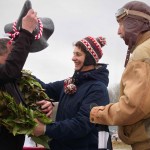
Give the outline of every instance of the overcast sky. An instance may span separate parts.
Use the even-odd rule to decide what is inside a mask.
[[[73,75],[74,69],[74,65],[71,59],[72,57],[73,48],[72,43],[83,38],[87,36],[91,36],[95,37],[102,36],[106,37],[107,45],[103,47],[103,58],[98,62],[109,64],[108,68],[110,72],[109,79],[110,77],[110,85],[120,82],[121,75],[124,69],[124,63],[127,47],[117,34],[118,25],[115,18],[115,14],[118,9],[122,7],[126,3],[130,0],[31,0],[33,9],[37,12],[39,17],[48,17],[52,19],[55,26],[55,30],[52,36],[48,39],[49,46],[45,49],[37,53],[31,53],[28,58],[24,67],[24,69],[31,70],[33,74],[40,78],[42,80],[46,82],[51,82],[64,79],[69,77]],[[4,32],[4,26],[17,20],[24,4],[25,0],[1,0],[0,3],[0,31],[1,37]],[[149,4],[150,4],[150,0],[140,0]]]

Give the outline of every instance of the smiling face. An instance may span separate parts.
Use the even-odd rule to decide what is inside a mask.
[[[75,66],[75,71],[88,71],[93,69],[96,67],[94,65],[90,65],[86,66],[84,64],[86,56],[86,54],[81,50],[82,49],[76,46],[74,48],[72,60],[74,62]]]
[[[75,70],[77,71],[81,69],[81,68],[84,64],[85,56],[86,56],[84,52],[79,48],[75,46],[74,48],[72,60],[74,62],[75,66]]]

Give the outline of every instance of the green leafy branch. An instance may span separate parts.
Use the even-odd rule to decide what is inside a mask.
[[[22,76],[20,80],[18,81],[18,85],[27,106],[26,108],[22,103],[18,104],[15,102],[14,98],[7,93],[2,91],[0,93],[0,124],[6,127],[13,135],[22,134],[29,135],[35,143],[43,145],[44,147],[49,149],[48,142],[50,139],[49,137],[44,135],[37,137],[33,136],[32,133],[34,129],[37,124],[34,120],[36,118],[40,119],[41,123],[48,124],[52,123],[52,120],[45,115],[36,104],[37,101],[45,99],[51,101],[51,100],[47,95],[44,90],[41,86],[35,79],[32,75],[30,71],[24,70],[22,70]]]

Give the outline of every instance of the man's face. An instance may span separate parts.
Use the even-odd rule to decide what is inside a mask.
[[[125,29],[123,24],[123,20],[121,20],[118,22],[119,24],[118,30],[118,34],[123,40],[125,36]]]

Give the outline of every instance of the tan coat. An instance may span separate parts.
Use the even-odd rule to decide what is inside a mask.
[[[119,136],[123,142],[124,141],[127,144],[131,145],[134,150],[150,150],[150,32],[147,32],[138,43],[138,44],[134,50],[131,57],[129,62],[123,73],[121,80],[120,89],[120,97],[118,102],[113,104],[111,104],[104,106],[95,107],[91,110],[90,115],[90,121],[94,123],[104,124],[111,125],[118,125],[119,127]]]

